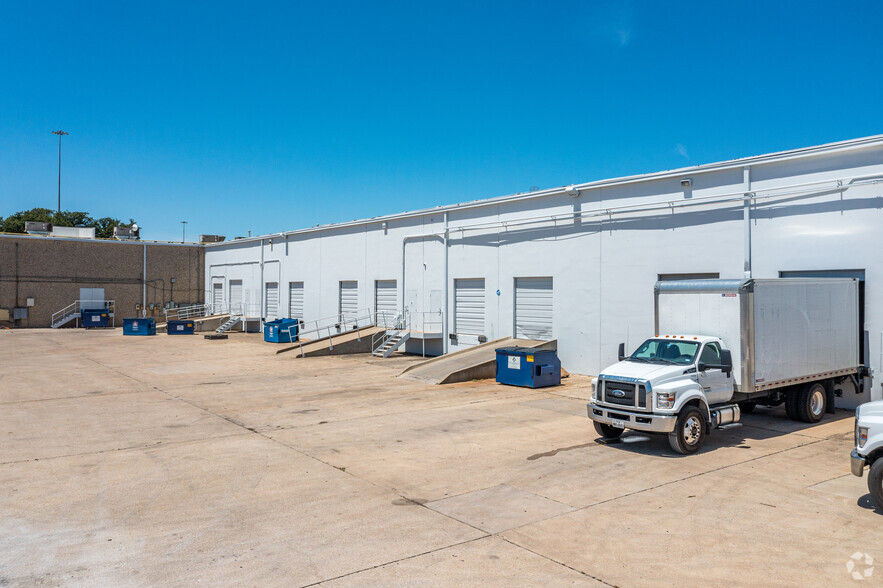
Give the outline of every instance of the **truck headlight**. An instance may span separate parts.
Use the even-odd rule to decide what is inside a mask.
[[[597,378],[593,378],[591,382],[591,400],[598,400],[600,384]]]
[[[675,400],[675,392],[656,392],[656,408],[661,409],[669,409],[673,408]]]
[[[868,427],[858,427],[857,430],[856,438],[858,448],[862,448],[866,443],[868,439]]]

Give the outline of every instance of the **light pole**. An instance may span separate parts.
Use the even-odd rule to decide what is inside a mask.
[[[185,238],[186,224],[188,224],[188,221],[181,221],[182,227],[182,243],[186,242],[185,241]]]
[[[63,135],[68,135],[70,134],[62,130],[58,130],[56,131],[52,131],[52,133],[58,135],[59,139],[59,145],[58,168],[58,204],[57,211],[60,215],[61,207],[60,203],[61,201],[61,140]]]

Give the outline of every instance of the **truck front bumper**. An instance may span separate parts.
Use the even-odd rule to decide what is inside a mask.
[[[587,416],[594,421],[611,426],[657,433],[670,433],[674,431],[677,415],[663,415],[650,413],[630,411],[600,405],[590,401],[587,405]]]
[[[851,473],[856,476],[863,477],[864,468],[866,464],[866,459],[858,453],[857,449],[853,449],[850,456]]]

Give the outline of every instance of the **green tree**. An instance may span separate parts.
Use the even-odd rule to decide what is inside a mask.
[[[0,226],[0,232],[15,233],[25,233],[25,221],[46,222],[53,222],[54,211],[44,208],[35,208],[25,211],[19,211],[5,218]]]
[[[135,224],[135,220],[130,218],[129,223],[125,223],[120,220],[109,217],[103,217],[96,220],[88,212],[80,211],[65,211],[57,212],[44,208],[35,208],[30,210],[17,212],[5,218],[0,217],[0,232],[17,233],[26,233],[25,226],[26,221],[48,222],[58,226],[71,227],[95,227],[97,238],[112,238],[114,226],[129,227]]]

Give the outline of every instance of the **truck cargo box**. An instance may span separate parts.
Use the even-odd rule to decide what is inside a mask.
[[[834,278],[811,279],[795,278],[770,279],[661,281],[655,286],[655,326],[657,335],[707,335],[720,337],[732,352],[736,392],[751,393],[808,381],[856,373],[860,364],[859,351],[858,286],[856,279]]]

